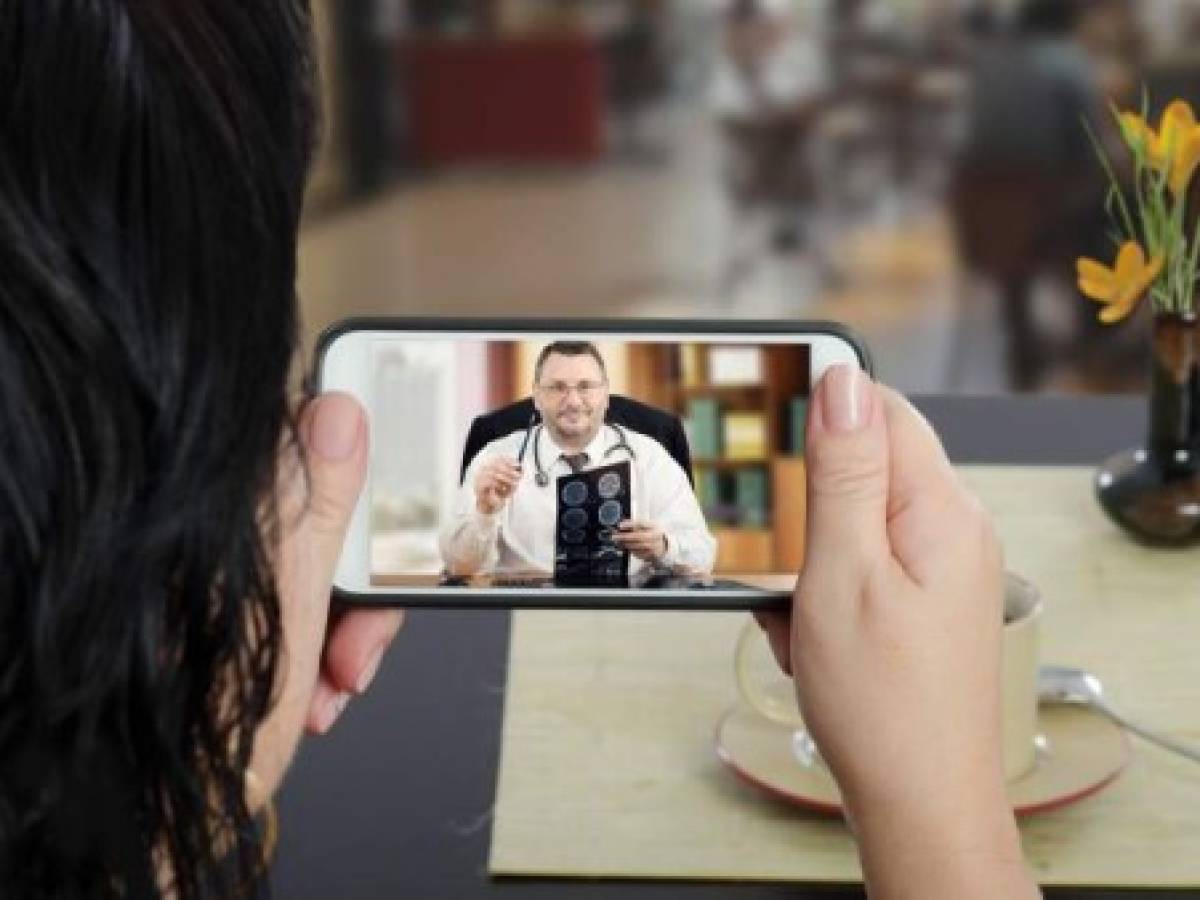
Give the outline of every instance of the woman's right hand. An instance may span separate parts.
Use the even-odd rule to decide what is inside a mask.
[[[1027,897],[1039,895],[1025,867],[1005,790],[1001,745],[1001,643],[1003,612],[1003,565],[998,543],[982,507],[960,484],[931,428],[905,400],[849,366],[831,368],[816,389],[808,424],[808,524],[806,564],[798,582],[791,615],[759,616],[780,664],[794,676],[804,719],[842,791],[848,818],[858,837],[867,881],[874,897]]]

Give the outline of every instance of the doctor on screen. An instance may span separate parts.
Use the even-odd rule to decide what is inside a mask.
[[[453,510],[440,531],[441,551],[448,575],[465,578],[480,572],[553,571],[555,555],[556,481],[559,476],[628,460],[632,470],[632,517],[619,525],[613,541],[631,553],[631,573],[649,565],[706,574],[713,570],[717,544],[707,527],[686,473],[658,441],[631,429],[605,423],[609,392],[605,364],[592,343],[559,341],[543,348],[535,364],[533,400],[543,423],[488,443],[469,465]]]

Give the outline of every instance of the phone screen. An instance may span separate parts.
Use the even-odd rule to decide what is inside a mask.
[[[497,335],[375,331],[353,334],[356,377],[371,423],[370,472],[356,527],[338,576],[356,592],[424,596],[446,593],[548,592],[619,597],[623,593],[680,597],[693,592],[789,592],[803,560],[805,525],[805,426],[814,373],[814,341],[771,335],[697,335],[674,338],[652,335],[523,334]],[[341,386],[327,364],[325,388]]]

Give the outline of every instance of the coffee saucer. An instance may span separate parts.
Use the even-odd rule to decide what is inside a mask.
[[[1008,784],[1009,797],[1016,815],[1028,815],[1060,808],[1096,793],[1116,779],[1130,760],[1129,740],[1122,729],[1107,718],[1084,707],[1053,705],[1039,708],[1037,761],[1032,772]],[[716,747],[719,758],[743,780],[778,799],[824,813],[839,814],[841,805],[838,789],[827,768],[818,761],[808,764],[801,763],[793,747],[795,734],[791,729],[769,721],[743,704],[736,705],[723,715],[717,726]]]

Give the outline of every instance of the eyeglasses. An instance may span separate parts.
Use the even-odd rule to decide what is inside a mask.
[[[561,401],[573,392],[577,392],[581,398],[588,399],[594,397],[607,386],[605,382],[583,381],[573,385],[557,381],[539,385],[539,389],[543,391],[551,398],[556,401]]]

